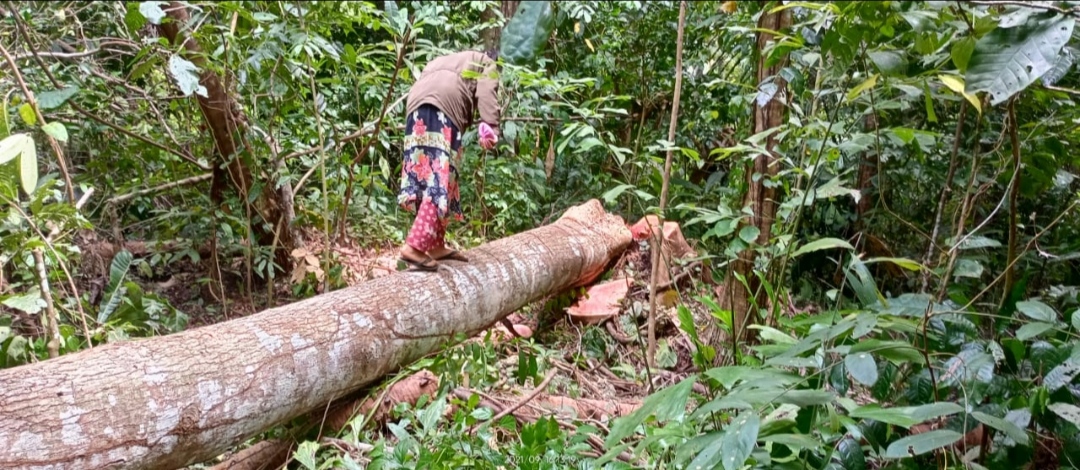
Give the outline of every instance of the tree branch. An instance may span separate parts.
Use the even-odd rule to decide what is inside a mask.
[[[150,188],[135,191],[111,198],[106,202],[109,204],[117,204],[143,195],[157,193],[181,186],[211,180],[213,173],[207,173],[171,182]]]
[[[1068,9],[1062,8],[1054,5],[1050,2],[1032,2],[1012,0],[970,0],[966,3],[977,5],[988,6],[1015,6],[1054,12],[1068,16],[1080,17],[1080,8],[1075,7]]]

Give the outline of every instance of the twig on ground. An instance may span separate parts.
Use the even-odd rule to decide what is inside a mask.
[[[558,372],[558,368],[552,368],[539,385],[531,392],[516,403],[506,408],[487,421],[488,424],[495,423],[502,418],[510,414],[537,396],[544,391],[549,383]],[[474,433],[479,426],[478,425],[469,430],[470,433]]]

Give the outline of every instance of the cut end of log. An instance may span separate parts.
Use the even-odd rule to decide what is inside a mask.
[[[598,199],[592,199],[584,203],[570,208],[559,218],[557,222],[576,222],[606,236],[611,237],[610,243],[604,243],[609,247],[608,258],[613,259],[628,247],[632,240],[632,235],[623,218],[615,214],[607,213]],[[599,266],[583,274],[582,278],[578,280],[574,287],[586,285],[594,281],[606,270],[606,266]]]

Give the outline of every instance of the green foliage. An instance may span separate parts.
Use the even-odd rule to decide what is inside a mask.
[[[995,105],[1001,103],[1018,92],[1026,88],[1042,76],[1053,69],[1065,45],[1071,38],[1075,19],[1059,14],[1046,13],[1032,16],[1012,28],[1002,25],[977,41],[967,73],[969,92],[988,91],[992,97],[990,102]],[[1021,9],[1011,13],[1015,15],[1030,15],[1030,10]]]
[[[551,2],[547,1],[525,2],[520,4],[514,17],[507,23],[502,32],[500,48],[500,56],[505,58],[507,62],[519,65],[532,61],[540,54],[547,43],[554,24],[554,18]]]
[[[38,179],[37,154],[34,139],[26,133],[7,136],[0,141],[0,166],[15,159],[18,166],[19,180],[25,193],[30,196],[37,186]]]

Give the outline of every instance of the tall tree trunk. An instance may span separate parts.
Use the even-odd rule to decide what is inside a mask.
[[[721,290],[720,306],[733,312],[733,328],[736,342],[754,342],[756,335],[746,327],[758,320],[757,310],[766,307],[768,300],[753,269],[757,253],[752,247],[742,251],[730,266]],[[786,62],[786,55],[771,65],[767,63],[768,58],[766,48],[773,39],[772,31],[783,31],[791,26],[792,20],[790,8],[774,13],[763,11],[758,22],[757,46],[761,54],[758,60],[756,78],[759,85],[769,79],[776,87],[776,92],[764,106],[759,106],[755,100],[753,130],[754,134],[782,125],[784,119],[786,83],[778,74]],[[765,146],[768,154],[756,156],[746,174],[748,191],[744,199],[744,207],[749,207],[753,215],[744,225],[755,226],[759,231],[755,244],[766,245],[770,239],[772,225],[777,211],[776,190],[767,183],[778,174],[777,158],[771,154],[777,143],[774,135],[767,138]],[[712,345],[718,349],[722,346],[722,335],[717,331],[707,331]],[[771,2],[760,2],[766,10]],[[746,285],[736,277],[740,276],[745,280]],[[722,360],[722,355],[717,355],[717,361]]]
[[[878,157],[876,148],[862,152],[857,179],[857,187],[860,192],[860,198],[856,205],[856,231],[861,231],[865,228],[864,217],[871,207],[876,195],[876,186],[873,180],[877,176],[878,164]],[[863,123],[864,132],[873,133],[877,131],[879,123],[876,113],[872,111],[865,116]]]
[[[169,20],[160,26],[161,31],[172,44],[183,46],[182,55],[200,69],[200,84],[206,88],[207,96],[197,95],[197,100],[215,143],[217,154],[211,191],[211,199],[216,205],[221,202],[224,188],[230,186],[236,190],[242,201],[247,201],[250,189],[254,186],[254,177],[250,168],[254,165],[251,155],[238,151],[241,127],[246,121],[239,103],[230,95],[221,77],[208,67],[203,51],[195,39],[187,36],[183,30],[189,19],[187,7],[183,2],[171,2],[166,10]],[[250,220],[256,242],[263,246],[272,246],[278,231],[275,261],[287,271],[291,269],[290,253],[295,244],[294,236],[288,225],[292,221],[287,215],[287,208],[291,207],[291,201],[284,201],[283,197],[289,193],[275,189],[261,191],[253,208],[262,220]]]
[[[481,31],[481,38],[483,39],[485,50],[498,50],[500,45],[502,27],[491,27]],[[509,21],[514,15],[521,0],[502,0],[499,8],[505,21]],[[481,20],[486,23],[497,18],[497,12],[494,6],[481,13]]]
[[[472,336],[530,302],[595,280],[631,243],[631,235],[621,217],[606,214],[597,200],[568,210],[557,222],[470,250],[470,263],[447,262],[435,273],[403,272],[246,317],[168,336],[111,344],[43,362],[0,371],[0,469],[65,468],[94,469],[140,468],[169,469],[204,461],[264,430],[359,389],[445,345],[459,333]]]

